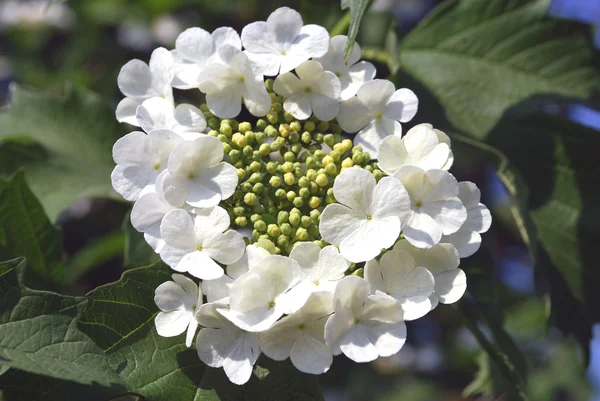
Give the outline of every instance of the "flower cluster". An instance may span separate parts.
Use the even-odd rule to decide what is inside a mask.
[[[211,34],[200,28],[189,28],[178,37],[175,50],[156,49],[148,64],[135,59],[124,66],[117,81],[125,97],[117,106],[117,119],[142,128],[118,140],[112,154],[117,165],[112,175],[113,187],[126,199],[135,202],[131,215],[132,224],[176,274],[156,289],[155,301],[160,311],[155,321],[159,336],[177,336],[187,331],[186,345],[191,346],[199,326],[196,345],[200,359],[209,366],[223,369],[234,384],[247,382],[261,352],[275,360],[289,359],[301,372],[320,374],[328,371],[334,356],[342,353],[358,363],[398,353],[406,339],[405,321],[421,318],[440,303],[455,303],[466,290],[466,276],[459,267],[460,259],[472,255],[480,246],[481,236],[491,225],[491,216],[473,182],[458,182],[448,170],[454,161],[449,137],[429,124],[416,125],[403,135],[401,123],[409,122],[417,112],[418,101],[412,90],[395,88],[388,80],[375,79],[375,66],[360,59],[360,48],[356,44],[348,61],[344,62],[345,36],[330,37],[323,27],[305,24],[297,12],[286,7],[275,10],[266,21],[247,25],[239,36],[232,28],[219,28]],[[199,89],[207,101],[198,108],[189,104],[175,104],[173,90]],[[250,122],[236,120],[243,107],[255,118]]]

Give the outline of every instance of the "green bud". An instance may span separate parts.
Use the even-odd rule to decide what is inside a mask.
[[[254,223],[262,218],[260,214],[253,214],[250,219],[251,219],[251,222]]]
[[[212,131],[211,129],[207,135],[211,136],[216,137],[218,136],[219,132],[213,129]]]
[[[312,238],[319,238],[320,236],[320,234],[318,226],[314,225],[313,225],[308,228],[308,230],[309,236]]]
[[[281,234],[281,231],[279,227],[275,224],[269,224],[267,228],[267,232],[269,236],[276,238],[277,237]]]
[[[295,197],[292,202],[295,207],[302,207],[304,204],[304,199],[301,197]]]
[[[354,164],[355,165],[360,165],[362,164],[363,156],[362,151],[361,153],[357,152],[358,153],[353,153],[352,157],[352,161]]]
[[[334,162],[338,163],[341,159],[341,153],[338,151],[334,150],[330,152],[329,155],[334,161]]]
[[[278,116],[277,112],[273,111],[269,111],[266,116],[267,119],[270,124],[277,124],[279,119]],[[265,132],[266,134],[266,129]]]
[[[312,219],[308,216],[305,215],[301,217],[301,226],[307,229],[313,224],[313,223]]]
[[[290,244],[289,237],[285,235],[280,235],[277,240],[277,244],[281,247],[285,248],[289,246]]]
[[[283,156],[285,162],[294,162],[296,158],[295,154],[293,152],[287,151],[289,152],[285,152]]]
[[[296,193],[293,191],[288,191],[286,195],[286,197],[289,201],[293,201],[296,197]]]
[[[207,120],[207,122],[208,126],[212,129],[215,130],[219,129],[220,123],[219,119],[215,118],[211,118]]]
[[[358,153],[362,153],[363,151],[363,150],[362,146],[358,145],[357,145],[352,148],[352,152],[351,153],[353,154]]]
[[[228,154],[231,150],[231,145],[228,143],[223,143],[223,147],[224,153]]]
[[[308,203],[308,204],[311,209],[315,209],[319,207],[321,202],[321,199],[317,197],[313,196],[314,197],[311,197]]]
[[[290,224],[288,223],[283,223],[279,225],[281,226],[280,227],[282,234],[289,236],[292,232],[292,228]]]
[[[325,168],[325,174],[330,176],[334,176],[337,175],[338,170],[336,164],[332,163],[330,164],[328,164]]]
[[[289,217],[289,213],[286,211],[280,211],[278,214],[277,219],[277,223],[280,225],[284,223],[288,222]]]
[[[300,188],[300,191],[299,189],[298,193],[302,199],[307,199],[310,195],[310,191],[309,189],[305,187],[306,188]]]
[[[325,241],[323,240],[315,240],[312,242],[321,248],[323,248],[327,245]]]
[[[258,197],[253,193],[249,192],[244,195],[244,203],[251,206],[258,204]]]
[[[236,216],[243,216],[245,212],[245,208],[240,206],[238,206],[233,208],[233,214]]]
[[[306,165],[307,169],[313,169],[317,166],[317,162],[314,156],[308,156],[306,160]]]
[[[256,220],[258,221],[254,222],[254,229],[262,233],[262,232],[266,232],[267,228],[267,227],[266,223],[262,220]]]
[[[224,135],[229,138],[230,137],[231,137],[233,132],[232,127],[228,124],[222,122],[220,126],[220,133]]]
[[[329,128],[329,123],[325,121],[322,121],[318,123],[317,127],[316,127],[318,131],[323,132],[327,131]]]
[[[318,132],[316,133],[312,133],[312,136],[313,140],[320,144],[323,143],[324,139],[324,135],[322,133]]]
[[[294,117],[290,114],[287,112],[284,113],[284,118],[287,123],[289,123],[293,121],[294,119]]]
[[[314,181],[316,180],[318,175],[316,171],[313,169],[308,169],[306,172],[306,176],[309,181]]]
[[[232,141],[237,147],[241,148],[245,147],[248,143],[246,142],[248,142],[246,138],[242,133],[237,132],[235,133],[234,133],[232,137]]]
[[[295,234],[296,238],[302,241],[306,241],[308,238],[309,237],[308,232],[305,228],[301,227],[299,228],[298,228]]]
[[[238,130],[243,134],[247,132],[252,130],[252,125],[248,122],[240,122],[238,126]]]
[[[246,193],[251,192],[252,188],[252,184],[248,182],[245,182],[241,184],[241,188],[244,193]]]
[[[319,174],[316,179],[315,182],[315,183],[321,187],[324,187],[328,185],[329,184],[329,180],[326,174]]]
[[[334,145],[334,138],[333,134],[326,134],[323,139],[326,144],[330,147],[333,147]]]
[[[256,161],[253,161],[250,165],[249,167],[251,171],[256,172],[254,173],[260,172],[261,168],[262,168],[262,164]]]
[[[260,131],[262,131],[267,127],[268,123],[263,119],[258,119],[256,123],[256,128]]]
[[[291,213],[289,217],[289,222],[292,226],[296,226],[300,224],[301,219],[301,215],[298,213]]]
[[[282,137],[287,138],[291,132],[291,129],[289,125],[287,124],[280,124],[279,129],[279,133]]]
[[[254,150],[253,149],[250,145],[246,145],[242,150],[243,155],[248,158],[251,158],[253,155]]]
[[[257,183],[261,181],[262,181],[262,175],[259,173],[254,173],[249,177],[248,182],[249,182],[253,184]]]
[[[323,159],[326,155],[323,151],[319,149],[320,150],[316,150],[313,154],[314,158],[318,161],[322,161]]]
[[[290,173],[294,170],[294,166],[292,162],[284,162],[282,166],[281,167],[282,172],[286,173]]]
[[[289,126],[292,131],[299,132],[302,130],[302,126],[299,121],[292,121]]]
[[[282,104],[279,102],[274,102],[276,103],[272,103],[271,110],[277,113],[278,113],[282,112],[283,108]]]
[[[240,160],[241,154],[241,152],[237,150],[233,149],[228,154],[230,163],[235,163]]]
[[[284,174],[284,181],[286,185],[290,186],[294,184],[295,180],[294,174],[290,172]]]
[[[382,180],[380,179],[384,177],[384,173],[381,170],[377,169],[373,171],[373,174],[375,178],[377,181]]]
[[[363,152],[363,163],[365,164],[369,163],[370,159],[371,160],[369,152]]]
[[[294,143],[291,147],[292,152],[296,155],[297,155],[305,148],[299,143]],[[302,155],[305,159],[308,155],[308,153],[305,153]],[[302,158],[301,156],[300,160]]]
[[[311,142],[312,138],[310,132],[306,131],[302,133],[301,137],[301,141],[304,143],[308,144]]]
[[[311,193],[311,194],[315,194],[319,191],[320,187],[314,182],[310,182],[309,185],[309,189]]]
[[[218,134],[217,137],[222,143],[226,143],[228,140],[227,136],[226,136],[223,134]]]
[[[287,194],[285,190],[281,188],[276,190],[275,195],[277,198],[282,199],[286,198],[286,194]]]
[[[355,270],[350,274],[353,276],[364,277],[364,268],[360,268]]]
[[[268,239],[260,239],[254,244],[258,247],[260,247],[268,251],[269,253],[274,254],[275,252],[275,244],[271,241]]]
[[[258,145],[263,144],[266,139],[267,135],[263,132],[259,132],[255,133],[255,140]]]
[[[264,133],[269,137],[274,138],[278,136],[278,132],[276,128],[272,125],[270,125],[265,128]]]
[[[269,181],[269,183],[272,187],[277,188],[281,185],[281,180],[279,176],[272,176]]]
[[[280,150],[282,146],[281,142],[277,141],[273,141],[269,146],[270,146],[270,152],[275,152]]]
[[[369,172],[372,173],[373,173],[374,169],[372,165],[369,164],[365,166],[364,169]]]
[[[273,92],[273,88],[274,80],[271,78],[270,78],[265,81],[265,84],[266,88],[269,92]]]
[[[241,227],[245,227],[248,223],[247,218],[243,216],[238,216],[240,217],[236,217],[234,221],[235,224]]]
[[[268,162],[266,166],[266,169],[269,174],[275,174],[277,170],[278,164],[275,162],[274,162],[270,161],[272,162]]]
[[[252,236],[255,241],[258,241],[261,235],[261,233],[256,230],[253,230],[252,232]]]
[[[315,209],[310,211],[310,217],[312,221],[316,224],[318,224],[320,220],[320,214],[321,214],[319,210],[315,208]]]
[[[253,192],[258,195],[262,194],[265,189],[265,187],[263,183],[261,182],[255,183],[252,189]]]
[[[295,143],[299,142],[300,138],[300,134],[297,132],[296,131],[292,131],[289,136],[288,139],[291,143]]]
[[[310,133],[316,128],[315,123],[311,121],[306,121],[304,124],[304,130]]]
[[[202,103],[200,106],[200,110],[204,112],[208,112],[210,111],[206,103]]]

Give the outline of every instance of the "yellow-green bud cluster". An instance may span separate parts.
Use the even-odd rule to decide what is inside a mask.
[[[289,255],[293,245],[299,241],[313,241],[322,247],[328,244],[321,239],[318,227],[321,213],[327,205],[336,202],[333,192],[333,183],[336,177],[346,169],[357,166],[372,172],[378,181],[384,175],[371,160],[370,155],[359,146],[354,146],[351,140],[342,138],[342,129],[335,121],[325,122],[312,117],[305,121],[299,121],[283,110],[283,98],[272,92],[272,80],[267,80],[266,85],[272,100],[272,107],[268,114],[254,123],[237,121],[233,119],[220,119],[211,114],[205,105],[200,106],[210,127],[209,135],[217,137],[223,144],[227,161],[237,169],[239,184],[233,196],[221,204],[229,213],[234,227],[252,228],[251,242],[270,248],[277,254]]]

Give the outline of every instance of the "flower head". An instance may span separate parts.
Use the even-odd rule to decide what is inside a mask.
[[[138,124],[144,131],[149,132],[156,129],[163,129],[172,131],[180,135],[185,139],[192,140],[200,136],[198,133],[203,132],[206,127],[206,121],[204,116],[200,110],[194,106],[187,104],[181,104],[174,108],[173,99],[165,99],[161,97],[153,97],[146,100],[137,108],[136,117]]]
[[[362,84],[375,78],[376,70],[372,63],[365,61],[359,61],[361,54],[360,45],[356,41],[347,62],[344,58],[348,39],[346,35],[339,35],[331,38],[329,48],[327,53],[320,57],[312,58],[323,66],[324,70],[333,72],[339,79],[341,84],[341,99],[346,100],[355,95]]]
[[[369,152],[373,158],[377,158],[380,142],[385,138],[391,135],[401,136],[402,132],[400,122],[408,122],[416,115],[418,104],[418,100],[415,94],[410,90],[405,88],[397,90],[391,82],[386,80],[377,79],[364,83],[358,90],[356,96],[342,102],[340,108],[337,119],[343,130],[349,133],[358,132],[355,142]]]
[[[291,71],[309,58],[322,56],[327,52],[329,45],[329,34],[323,27],[316,25],[304,25],[302,18],[298,12],[287,7],[281,7],[273,12],[268,18],[266,22],[262,21],[252,23],[243,28],[241,36],[242,42],[250,59],[257,64],[262,74],[271,76]]]
[[[227,264],[232,263],[241,258],[244,251],[244,244],[242,236],[234,230],[224,231],[229,228],[230,222],[229,216],[225,210],[217,206],[213,208],[198,210],[195,216],[190,215],[187,211],[180,209],[173,210],[167,213],[162,220],[160,231],[162,237],[166,244],[160,251],[161,258],[176,271],[188,272],[198,278],[207,280],[219,278],[224,274],[223,270],[216,262]]]
[[[161,311],[156,317],[155,324],[158,334],[164,337],[173,337],[181,334],[187,330],[186,345],[190,348],[195,333],[198,327],[198,324],[195,318],[196,309],[202,305],[202,293],[194,281],[180,274],[172,274],[173,281],[168,281],[160,285],[155,291],[154,301]]]
[[[303,275],[303,279],[299,286],[305,286],[308,291],[313,292],[323,291],[333,293],[337,284],[343,277],[350,264],[339,252],[334,246],[327,246],[321,249],[319,246],[311,242],[300,242],[295,245],[290,254],[291,258],[297,261],[301,269]]]
[[[357,168],[351,168],[339,175],[334,182],[333,191],[335,198],[339,203],[331,204],[326,207],[321,217],[319,229],[323,238],[328,242],[339,246],[341,255],[353,262],[363,262],[374,258],[384,249],[392,246],[400,234],[401,228],[406,221],[410,214],[410,200],[408,194],[401,183],[393,177],[384,177],[377,184],[373,175],[365,170]]]
[[[279,75],[276,79],[273,86],[274,91],[286,99],[283,105],[283,109],[299,120],[306,120],[313,114],[322,121],[328,121],[333,119],[337,115],[339,108],[338,100],[341,88],[339,79],[331,72],[327,71],[323,71],[323,67],[317,61],[306,61],[294,69],[298,77],[290,72]]]

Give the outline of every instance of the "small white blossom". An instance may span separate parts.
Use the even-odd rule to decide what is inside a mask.
[[[364,169],[356,168],[350,168],[338,176],[335,180],[333,188],[335,198],[339,203],[331,204],[326,207],[321,215],[319,229],[323,239],[332,244],[339,245],[340,253],[348,260],[356,263],[365,261],[375,258],[383,249],[391,247],[396,241],[403,225],[410,215],[410,200],[407,192],[401,183],[393,177],[384,177],[377,184],[373,175]]]
[[[373,259],[366,264],[364,276],[371,286],[372,291],[379,295],[387,294],[401,303],[405,320],[415,320],[427,314],[431,309],[430,297],[434,289],[434,277],[425,267],[417,266],[411,255],[406,252],[395,250],[391,250],[384,254],[379,261]]]
[[[373,159],[378,158],[378,151],[380,143],[383,139],[391,135],[401,136],[402,132],[401,122],[409,122],[417,113],[418,101],[416,96],[411,90],[404,88],[396,90],[393,83],[387,80],[376,79],[365,83],[359,88],[356,96],[341,102],[337,120],[343,130],[349,133],[359,132],[355,138],[354,143],[363,147],[365,151],[368,151]]]
[[[481,244],[481,233],[487,232],[491,225],[492,219],[491,214],[488,208],[480,202],[481,192],[473,182],[464,181],[459,183],[459,192],[458,197],[463,203],[467,211],[467,218],[465,222],[458,231],[452,234],[443,236],[440,242],[450,243],[457,249],[461,258],[464,258],[473,255],[479,248]]]
[[[187,140],[193,140],[201,135],[197,134],[203,132],[206,127],[206,120],[201,110],[189,104],[180,104],[174,108],[173,100],[159,97],[154,97],[144,101],[137,109],[136,113],[136,117],[138,124],[144,131],[149,132],[156,129],[164,129],[172,131],[178,134]]]
[[[244,52],[230,45],[223,45],[218,50],[218,61],[212,63],[205,68],[199,79],[198,86],[201,91],[206,94],[206,102],[210,111],[217,116],[223,118],[235,118],[241,111],[241,105],[242,101],[251,114],[258,117],[266,115],[271,106],[271,99],[266,89],[262,76],[254,70],[254,66]]]
[[[344,57],[348,39],[346,35],[339,35],[331,38],[328,52],[324,55],[313,59],[319,62],[325,70],[333,72],[339,79],[341,83],[341,99],[346,100],[355,95],[362,84],[368,81],[373,80],[376,74],[375,66],[369,62],[365,61],[359,61],[361,54],[360,45],[356,41],[350,55],[346,63]]]
[[[160,251],[161,259],[175,270],[181,272],[188,272],[197,278],[209,280],[221,277],[224,273],[222,268],[216,262],[227,264],[235,262],[243,255],[245,246],[242,236],[234,230],[224,231],[229,228],[230,222],[229,214],[219,206],[207,209],[196,210],[197,215],[193,218],[189,213],[181,209],[172,210],[166,214],[162,220],[160,229],[161,235],[166,244]]]
[[[134,201],[138,199],[141,194],[153,191],[157,177],[162,171],[166,169],[169,156],[176,145],[184,141],[179,135],[167,130],[155,130],[147,134],[137,131],[128,134],[118,140],[113,147],[113,159],[117,165],[111,175],[112,187],[127,200]]]
[[[393,298],[386,295],[369,295],[371,290],[368,282],[359,277],[349,276],[340,281],[334,293],[334,313],[328,320],[325,326],[325,335],[326,343],[335,355],[343,353],[349,358],[356,362],[370,362],[380,357],[386,357],[396,354],[402,347],[406,340],[406,326],[403,320],[403,312],[400,303]]]
[[[269,255],[262,260],[259,265],[250,270],[235,281],[230,288],[230,309],[217,309],[220,313],[241,329],[253,332],[267,331],[282,315],[294,313],[304,305],[310,293],[302,291],[293,291],[293,289],[300,280],[301,276],[297,262],[287,257],[275,255]]]
[[[235,280],[251,269],[257,266],[266,257],[271,254],[263,248],[251,244],[246,247],[246,251],[242,257],[237,261],[227,266],[226,270],[226,274],[217,279],[211,280],[203,280],[202,285],[202,292],[206,295],[208,302],[213,302],[221,300],[230,296],[230,288]]]
[[[222,27],[218,28],[211,34],[203,29],[197,27],[193,27],[186,30],[179,35],[176,40],[174,54],[176,62],[175,76],[173,80],[173,87],[180,89],[190,89],[198,87],[198,80],[204,69],[212,62],[219,57],[217,50],[222,46],[229,45],[241,50],[241,41],[239,36],[235,30],[229,27]]]
[[[284,73],[278,76],[274,81],[273,90],[286,99],[283,105],[283,109],[299,120],[307,120],[313,113],[320,121],[328,121],[333,119],[337,115],[339,108],[339,104],[338,99],[340,95],[341,87],[339,79],[331,72],[327,71],[323,71],[323,67],[318,62],[309,60],[296,67],[295,71],[298,76],[290,72]]]
[[[378,167],[384,172],[389,175],[394,175],[402,166],[410,165],[418,167],[424,170],[437,169],[449,170],[452,163],[450,145],[443,140],[448,137],[441,131],[437,130],[433,130],[431,126],[427,124],[420,124],[410,129],[402,138],[394,135],[384,138],[380,143],[378,159]]]
[[[231,165],[222,161],[224,154],[223,144],[217,138],[203,135],[194,140],[182,143],[173,149],[168,160],[168,172],[162,182],[162,190],[167,201],[174,205],[180,205],[186,202],[192,207],[203,208],[217,206],[219,202],[232,196],[238,183],[237,170]]]
[[[312,242],[298,242],[294,247],[290,253],[290,257],[298,262],[304,277],[302,281],[299,285],[305,287],[307,291],[312,292],[323,291],[333,293],[338,282],[344,277],[344,273],[348,268],[350,264],[339,252],[334,246],[327,246],[322,249],[317,245]]]
[[[172,274],[173,281],[168,281],[160,285],[155,291],[154,301],[161,311],[155,318],[155,326],[159,335],[165,337],[171,337],[180,335],[187,330],[186,340],[186,344],[189,348],[192,343],[198,324],[195,318],[196,309],[200,307],[203,302],[202,293],[196,283],[192,280],[180,274]]]
[[[444,170],[433,170],[425,171],[415,166],[404,166],[393,176],[400,180],[410,195],[412,214],[403,232],[406,239],[413,245],[420,248],[432,247],[440,241],[443,234],[447,235],[456,232],[463,224],[467,217],[466,209],[458,197],[459,187],[457,182],[453,175]]]
[[[121,91],[126,97],[118,105],[116,111],[116,117],[119,122],[125,122],[135,126],[139,126],[136,116],[137,107],[142,104],[145,100],[154,97],[162,97],[166,99],[172,100],[173,96],[171,83],[174,77],[175,61],[171,53],[167,50],[163,48],[157,48],[152,54],[149,65],[142,61],[137,59],[132,60],[123,66],[118,76],[118,85]]]
[[[329,45],[329,35],[325,28],[317,25],[304,25],[301,15],[296,11],[287,7],[280,7],[271,14],[266,21],[261,21],[252,23],[243,28],[241,37],[244,48],[250,59],[258,65],[263,75],[272,76],[291,71],[309,58],[322,56],[327,52]]]
[[[459,300],[463,295],[466,290],[466,276],[463,270],[458,268],[460,260],[457,250],[450,244],[437,244],[431,248],[423,249],[417,248],[412,245],[406,240],[399,240],[393,249],[409,253],[415,261],[417,266],[425,267],[433,274],[435,283],[434,290],[430,298],[432,309],[436,307],[439,302],[446,304],[450,304]]]
[[[223,368],[231,382],[238,385],[243,385],[249,380],[252,374],[253,367],[261,353],[258,343],[256,333],[252,333],[241,330],[222,316],[217,310],[227,308],[225,303],[208,303],[199,308],[196,317],[197,321],[204,327],[197,336],[196,343],[197,350],[200,360],[209,366],[215,368]]]
[[[312,294],[306,303],[299,311],[276,322],[269,330],[258,335],[260,347],[265,354],[270,358],[277,361],[282,361],[289,358],[294,366],[302,372],[312,374],[321,374],[328,371],[333,361],[333,357],[329,347],[325,344],[324,329],[327,318],[333,311],[332,293],[320,292]]]

